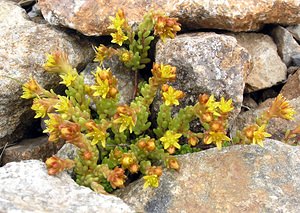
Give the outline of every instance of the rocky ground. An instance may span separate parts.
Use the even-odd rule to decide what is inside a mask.
[[[272,0],[267,1],[253,0],[246,1],[234,0],[205,0],[133,1],[43,0],[0,0],[0,156],[3,167],[0,168],[0,212],[57,212],[57,208],[64,212],[237,212],[299,212],[300,194],[300,148],[281,143],[286,130],[300,123],[300,1]],[[30,108],[31,102],[20,98],[22,91],[22,86],[32,74],[45,88],[59,88],[58,77],[46,73],[42,67],[45,60],[45,54],[57,49],[63,49],[68,55],[72,65],[87,74],[86,83],[91,81],[90,71],[98,64],[93,63],[94,51],[92,47],[109,41],[107,27],[111,17],[119,7],[123,8],[131,24],[137,24],[149,9],[161,10],[173,17],[177,17],[183,29],[176,38],[165,43],[157,42],[151,55],[156,62],[170,64],[177,67],[178,79],[173,85],[186,93],[183,106],[195,103],[200,93],[208,93],[233,99],[235,109],[230,118],[232,134],[254,120],[280,92],[288,99],[297,112],[294,122],[278,120],[272,121],[267,132],[272,133],[272,140],[265,140],[265,148],[254,146],[232,146],[219,151],[215,148],[179,157],[182,167],[179,173],[166,171],[162,177],[160,188],[143,190],[141,180],[135,182],[125,189],[115,192],[122,200],[114,196],[97,195],[89,189],[78,186],[66,172],[56,178],[48,176],[44,165],[41,161],[28,159],[45,159],[55,153],[60,147],[47,142],[47,136],[41,133],[40,121],[33,119],[34,115]],[[132,80],[134,76],[115,57],[102,63],[104,67],[110,67],[118,78],[123,104],[130,101],[133,88]],[[153,114],[157,112],[160,103],[158,97],[152,108]]]

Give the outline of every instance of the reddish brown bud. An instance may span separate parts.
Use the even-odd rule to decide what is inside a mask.
[[[188,139],[188,143],[192,146],[196,146],[198,144],[199,140],[197,137],[191,137]]]
[[[165,84],[163,84],[161,88],[162,91],[164,92],[168,91],[169,87],[169,85]]]
[[[170,146],[167,150],[169,154],[174,154],[176,150],[177,149],[173,146]]]
[[[161,176],[162,174],[162,167],[161,166],[155,167],[157,166],[151,166],[153,167],[149,167],[147,170],[147,175],[154,175]]]
[[[201,105],[202,105],[206,104],[209,99],[209,96],[206,94],[201,94],[203,95],[199,95],[198,100]]]
[[[93,131],[96,127],[97,129],[97,126],[95,122],[91,120],[92,121],[87,121],[89,122],[85,123],[86,128],[87,126],[88,131]]]
[[[207,112],[207,113],[202,114],[202,116],[201,116],[203,121],[206,123],[210,123],[213,119],[213,115],[212,114]]]
[[[139,170],[139,165],[135,163],[136,164],[132,164],[129,168],[130,173],[137,173]]]
[[[172,158],[168,159],[168,168],[175,169],[175,170],[179,170],[180,168],[180,166],[177,159],[175,158]]]
[[[117,95],[118,91],[117,89],[113,87],[114,88],[110,88],[109,93],[109,95],[113,98]]]
[[[223,131],[224,130],[223,125],[224,124],[220,121],[215,121],[213,122],[212,122],[210,126],[212,131],[216,132],[221,131]]]
[[[89,151],[85,151],[83,154],[83,158],[86,160],[90,160],[92,157],[92,153]]]
[[[146,144],[145,140],[140,140],[137,145],[137,146],[141,149],[145,148]]]
[[[151,139],[147,141],[146,144],[146,150],[150,152],[155,150],[156,147],[154,139]]]
[[[112,187],[112,188],[116,189],[114,188],[120,188],[124,187],[124,185],[126,177],[124,173],[126,172],[121,168],[116,167],[113,171],[111,171],[107,178],[107,179],[110,183]]]

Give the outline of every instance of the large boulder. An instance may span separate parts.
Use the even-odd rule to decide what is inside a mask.
[[[248,52],[237,43],[236,39],[230,36],[215,34],[217,33],[192,33],[188,34],[183,34],[178,36],[174,39],[169,39],[164,43],[160,41],[156,46],[156,54],[155,59],[157,63],[169,64],[176,67],[176,81],[172,84],[176,89],[180,89],[186,94],[185,98],[181,101],[181,107],[197,103],[199,94],[204,93],[213,94],[218,98],[223,96],[228,99],[232,98],[235,109],[232,114],[232,118],[236,117],[240,110],[243,99],[243,94],[246,76],[249,72],[251,68],[251,60]],[[154,105],[154,111],[158,111],[159,107],[159,100]]]
[[[91,36],[109,34],[107,29],[110,21],[108,17],[113,15],[120,8],[124,9],[130,23],[135,23],[140,21],[146,12],[150,11],[151,9],[165,12],[171,16],[179,18],[180,23],[187,29],[195,29],[206,28],[223,29],[233,31],[252,31],[257,30],[265,24],[275,23],[288,25],[300,23],[300,5],[298,1],[275,0],[264,1],[258,0],[247,0],[249,1],[233,0],[230,1],[226,0],[187,0],[183,1],[177,0],[171,0],[167,1],[159,0],[135,0],[125,1],[115,0],[111,1],[101,0],[39,0],[38,2],[45,18],[48,22],[54,25],[62,25],[77,30],[86,35]]]
[[[35,213],[46,212],[67,212],[81,212],[85,212],[122,213],[128,213],[134,211],[120,199],[110,195],[97,194],[88,188],[80,186],[74,182],[68,174],[64,172],[56,176],[48,176],[45,164],[37,160],[29,160],[16,163],[16,162],[9,163],[0,168],[0,192],[1,196],[0,203],[0,212],[31,212]]]
[[[85,64],[92,59],[94,54],[90,43],[81,40],[78,36],[65,33],[48,25],[35,23],[29,20],[25,11],[13,2],[5,0],[0,0],[0,85],[0,148],[8,142],[10,143],[23,137],[26,128],[32,123],[33,117],[33,113],[30,109],[31,101],[24,100],[20,98],[22,91],[22,84],[29,79],[30,75],[34,76],[41,85],[47,88],[55,88],[59,83],[58,75],[45,73],[42,66],[45,61],[45,54],[53,51],[59,49],[63,50],[69,55],[70,63],[75,67],[81,68]]]
[[[268,212],[300,212],[300,206],[296,204],[300,202],[300,148],[287,145],[278,141],[270,140],[266,140],[264,148],[254,145],[248,145],[244,146],[238,145],[229,147],[219,151],[215,148],[200,152],[178,156],[181,167],[179,171],[165,171],[160,180],[160,184],[158,188],[148,188],[143,190],[143,180],[139,180],[133,183],[116,193],[121,198],[138,212],[148,212],[154,213],[167,212],[171,213],[180,212]]]
[[[267,35],[256,33],[240,33],[233,35],[237,40],[238,44],[245,48],[251,56],[253,63],[253,67],[247,77],[246,82],[246,92],[251,92],[271,87],[277,84],[286,80],[287,72],[287,68],[285,64],[281,60],[277,52],[277,48],[271,37]]]

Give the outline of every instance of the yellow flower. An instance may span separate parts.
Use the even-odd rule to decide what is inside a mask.
[[[173,146],[179,149],[180,149],[181,146],[180,145],[178,142],[180,137],[182,136],[182,134],[174,132],[174,131],[169,130],[165,132],[164,136],[160,138],[160,142],[161,140],[164,146],[164,149],[168,149],[169,147]]]
[[[133,56],[133,55],[132,51],[124,50],[126,51],[122,51],[119,57],[121,61],[125,63],[131,61]]]
[[[108,29],[113,29],[117,30],[122,29],[123,26],[125,22],[125,17],[124,12],[120,9],[119,8],[118,12],[117,12],[115,17],[110,16],[109,19],[110,19],[112,23],[113,24],[109,26]]]
[[[122,30],[119,29],[116,33],[111,33],[111,35],[113,39],[111,42],[114,43],[119,44],[117,45],[122,46],[123,42],[127,40],[128,39],[127,35],[126,37]]]
[[[107,95],[109,91],[109,84],[107,79],[106,78],[103,82],[100,78],[98,81],[97,79],[98,86],[95,85],[91,86],[91,89],[95,91],[93,94],[93,96],[101,96],[102,98],[106,98]]]
[[[162,92],[164,93],[162,94],[166,105],[168,106],[171,105],[171,106],[174,105],[179,105],[179,103],[178,99],[182,98],[183,96],[183,92],[179,90],[174,90],[174,88],[170,86],[169,86],[166,92]]]
[[[96,85],[91,86],[91,89],[94,90],[93,96],[101,96],[102,98],[106,98],[110,90],[110,87],[114,87],[116,83],[116,81],[112,76],[111,71],[110,73],[109,69],[102,69],[98,67],[97,68],[96,73],[93,73],[94,77],[95,75]],[[109,82],[111,82],[111,86],[110,84]]]
[[[71,86],[71,85],[76,79],[78,75],[76,71],[74,69],[72,72],[68,72],[65,74],[60,75],[60,77],[61,77],[63,81],[60,82],[60,84],[64,84],[68,87]]]
[[[146,181],[145,182],[143,188],[144,186],[144,190],[145,189],[149,187],[149,186],[157,188],[159,185],[159,180],[157,175],[147,175],[142,178]]]
[[[173,67],[169,65],[159,64],[154,63],[151,71],[153,75],[156,80],[162,83],[164,83],[168,81],[174,81],[176,78],[176,67]]]
[[[224,98],[225,97],[221,97],[221,99],[219,103],[218,107],[222,112],[223,113],[227,113],[233,110],[234,108],[232,105],[232,99],[230,99],[226,102]]]
[[[43,118],[47,115],[47,111],[49,106],[45,105],[41,99],[34,99],[33,104],[31,108],[31,109],[35,111],[36,114],[34,118],[39,118],[39,117]]]
[[[205,105],[207,107],[207,111],[213,113],[213,115],[218,116],[219,116],[221,115],[217,112],[217,108],[219,107],[219,102],[216,102],[215,99],[214,95],[211,95]]]
[[[45,133],[49,133],[50,135],[48,140],[54,142],[58,140],[59,138],[60,133],[59,126],[63,121],[59,114],[50,113],[48,114],[49,118],[48,120],[45,120],[45,123],[47,127],[43,132]]]
[[[94,61],[95,62],[100,62],[100,64],[102,64],[104,60],[104,59],[109,58],[116,52],[116,50],[110,47],[108,48],[102,44],[98,47],[96,47],[94,48],[96,55]]]
[[[288,101],[281,95],[283,94],[279,94],[274,101],[271,106],[269,110],[269,114],[270,113],[272,117],[278,117],[289,120],[293,120],[294,119],[293,117],[295,113],[295,110],[290,106]]]
[[[174,67],[173,67],[169,65],[165,65],[161,64],[160,69],[161,67],[161,78],[166,79],[175,79],[176,77],[176,73],[175,75],[176,67],[174,72]]]
[[[91,143],[92,145],[96,145],[97,143],[101,142],[102,147],[104,147],[105,149],[106,143],[106,132],[101,129],[102,128],[93,127],[93,130],[87,134],[85,135],[89,138],[93,138]]]
[[[66,96],[62,96],[58,95],[59,101],[56,105],[54,105],[55,110],[56,108],[56,112],[58,112],[62,114],[66,113],[67,114],[72,106],[72,105],[70,101]]]
[[[23,95],[20,97],[26,99],[34,98],[38,96],[42,93],[43,89],[36,81],[34,78],[30,77],[30,80],[22,86],[23,91]]]
[[[263,140],[267,137],[271,137],[271,134],[270,134],[266,132],[265,131],[266,125],[261,125],[257,130],[253,132],[253,137],[252,142],[253,144],[257,144],[263,147]]]
[[[216,145],[219,150],[223,147],[222,146],[223,141],[230,141],[230,138],[226,136],[227,135],[223,133],[225,132],[216,132],[210,131],[206,137],[204,138],[204,142],[205,144],[209,144],[213,143],[216,144]]]
[[[113,123],[117,124],[121,124],[119,130],[119,132],[122,132],[128,128],[131,134],[134,126],[135,126],[136,122],[136,113],[133,109],[126,105],[122,105],[117,107],[117,111],[115,115],[114,114],[114,119]]]
[[[126,114],[120,113],[118,118],[113,121],[113,122],[117,124],[121,124],[119,130],[119,132],[122,132],[128,128],[131,134],[132,132],[132,130],[135,125],[135,123],[132,116]]]
[[[72,68],[72,67],[69,63],[67,53],[57,51],[52,54],[46,54],[47,58],[46,62],[43,66],[46,71],[51,72],[66,73],[73,69]]]

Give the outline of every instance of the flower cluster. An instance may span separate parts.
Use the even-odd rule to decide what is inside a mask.
[[[214,143],[218,147],[216,148],[221,149],[224,142],[232,140],[227,136],[227,119],[229,114],[233,109],[232,102],[231,98],[227,101],[222,97],[220,101],[216,101],[214,95],[208,96],[207,93],[199,96],[197,105],[196,106],[196,111],[197,115],[202,123],[206,129],[204,136],[204,143],[209,144]]]
[[[155,83],[158,84],[164,84],[169,81],[175,81],[176,77],[176,67],[169,65],[160,64],[154,63],[152,68],[151,71],[155,80]]]
[[[268,133],[266,129],[270,119],[275,118],[280,118],[288,120],[292,120],[295,113],[294,109],[290,106],[289,102],[281,95],[283,94],[279,94],[275,99],[269,108],[265,111],[264,111],[260,117],[256,119],[256,123],[255,124],[251,124],[245,127],[242,131],[243,132],[237,132],[237,134],[235,140],[237,143],[248,144],[257,144],[261,146],[263,146],[263,142],[267,137],[271,137],[271,134]],[[291,135],[289,134],[293,131],[289,131],[286,135],[286,141]]]
[[[170,18],[162,15],[158,15],[154,17],[156,18],[156,23],[154,27],[154,33],[155,35],[159,35],[163,42],[167,38],[173,38],[175,37],[177,32],[181,30],[180,25],[177,21],[179,19],[175,18]]]
[[[97,69],[95,73],[94,72],[95,80],[96,84],[90,87],[93,91],[93,96],[100,96],[103,98],[115,98],[118,93],[117,86],[117,81],[115,77],[112,74],[109,69],[102,69],[98,67],[97,68]]]
[[[167,106],[172,105],[179,105],[179,101],[178,100],[184,97],[184,93],[183,92],[179,90],[175,90],[172,86],[167,86],[169,85],[165,84],[162,87],[162,94],[164,101]]]
[[[120,124],[119,131],[120,132],[122,132],[128,128],[131,134],[132,130],[136,123],[136,114],[134,110],[128,106],[126,105],[120,105],[122,106],[118,106],[116,114],[114,115],[114,119],[113,123],[118,124]]]

